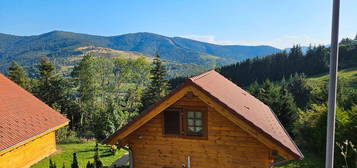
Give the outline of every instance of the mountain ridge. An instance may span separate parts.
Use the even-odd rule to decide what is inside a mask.
[[[237,62],[250,58],[265,56],[280,51],[279,49],[269,46],[252,46],[230,45],[218,45],[180,37],[169,37],[153,33],[145,32],[131,33],[112,36],[104,36],[55,30],[50,32],[45,33],[38,35],[22,36],[0,33],[0,71],[4,72],[12,61],[16,61],[25,66],[29,66],[38,62],[40,58],[45,56],[51,59],[65,58],[70,56],[82,54],[81,51],[75,50],[80,47],[93,46],[107,48],[116,50],[136,52],[151,56],[155,55],[159,51],[162,59],[173,62],[195,64],[204,66],[208,68],[212,68]]]

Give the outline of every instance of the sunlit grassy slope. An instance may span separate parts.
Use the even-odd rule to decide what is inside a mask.
[[[355,68],[344,69],[339,71],[338,76],[338,77],[342,79],[346,85],[346,86],[350,87],[357,88],[357,67],[353,67]],[[309,79],[309,83],[313,85],[317,85],[326,84],[327,81],[328,83],[328,77],[329,79],[328,73],[324,73],[326,74],[317,75],[312,77],[307,78]]]

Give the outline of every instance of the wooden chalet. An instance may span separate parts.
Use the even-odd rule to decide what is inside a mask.
[[[269,107],[215,71],[212,70],[189,79],[163,99],[150,107],[128,124],[102,142],[112,145],[118,145],[130,151],[131,167],[140,168],[179,168],[183,167],[194,168],[215,168],[219,167],[230,168],[263,168],[272,167],[279,161],[275,160],[279,154],[285,161],[290,160],[302,159],[303,155],[300,151]]]
[[[69,120],[54,110],[25,90],[1,74],[0,75],[0,168],[26,168],[55,152],[56,150],[55,131],[60,128],[68,124]]]

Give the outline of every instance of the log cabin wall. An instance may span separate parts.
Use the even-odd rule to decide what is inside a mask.
[[[35,139],[28,142],[5,153],[1,155],[0,156],[0,168],[26,168],[48,156],[56,151],[55,135],[54,131]]]
[[[187,166],[187,157],[191,156],[191,168],[215,168],[219,167],[230,168],[266,168],[271,161],[271,150],[230,121],[217,112],[212,108],[209,107],[203,102],[196,97],[189,97],[185,96],[169,108],[202,107],[206,107],[207,111],[208,139],[198,139],[163,136],[163,112],[155,117],[136,131],[130,136],[126,140],[133,152],[134,168],[181,168],[182,163]]]

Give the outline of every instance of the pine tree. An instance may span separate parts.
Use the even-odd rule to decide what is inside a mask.
[[[54,67],[47,57],[43,57],[41,60],[39,65],[38,68],[40,75],[40,80],[42,80],[48,82],[50,81],[50,79],[53,75],[55,69]]]
[[[290,72],[292,73],[296,72],[300,72],[304,69],[303,59],[303,53],[300,46],[298,45],[294,45],[291,49],[289,53],[288,59],[289,63]]]
[[[291,77],[289,82],[287,86],[287,88],[294,98],[295,101],[297,106],[300,108],[305,108],[311,103],[312,99],[312,87],[307,84],[306,76],[304,74],[298,75],[300,74],[296,74],[292,77]]]
[[[281,123],[284,127],[289,133],[289,134],[293,136],[293,127],[296,119],[298,115],[298,110],[294,102],[294,98],[292,96],[286,88],[287,87],[281,87],[279,91],[279,95],[277,99],[270,106],[275,113],[276,115],[279,119]]]
[[[62,77],[55,73],[55,69],[54,67],[47,57],[42,58],[38,67],[38,80],[36,80],[36,86],[34,86],[32,90],[36,97],[40,99],[48,105],[65,115],[71,118],[71,123],[70,121],[71,128],[73,128],[73,124],[77,119],[74,118],[74,116],[78,116],[78,111],[80,111],[78,104],[75,100],[76,94],[75,96],[72,88],[74,88],[73,84],[72,79]]]
[[[304,70],[301,72],[307,73],[305,74],[310,75],[319,74],[325,72],[328,70],[327,60],[328,56],[328,50],[323,46],[320,46],[316,47],[311,47],[308,49],[304,58]]]
[[[273,83],[268,80],[266,80],[262,85],[262,86],[253,93],[252,94],[260,100],[264,102],[265,104],[269,105],[276,101],[278,96],[279,96],[279,91],[277,87]]]
[[[250,85],[249,86],[248,91],[253,95],[258,95],[260,90],[260,87],[257,81],[255,81]]]
[[[270,107],[271,109],[276,115],[282,124],[290,134],[292,134],[292,130],[295,119],[297,115],[297,109],[293,98],[286,88],[287,87],[280,87],[275,85],[268,80],[267,80],[260,86],[256,83],[252,86],[249,88],[250,94],[251,93],[257,98]]]
[[[64,98],[64,93],[66,93],[65,89],[65,85],[63,79],[55,74],[54,71],[54,67],[47,57],[43,57],[45,58],[42,58],[38,67],[39,76],[37,77],[39,78],[38,85],[35,89],[34,91],[36,96],[51,107],[56,107],[56,106],[61,99]]]
[[[11,65],[8,70],[8,75],[9,79],[16,83],[23,88],[29,91],[31,89],[30,84],[30,80],[27,75],[27,74],[20,65],[18,65],[14,60],[11,64]]]
[[[151,76],[150,79],[150,83],[148,87],[145,91],[142,100],[143,105],[143,109],[145,109],[149,106],[157,102],[158,101],[168,93],[168,81],[166,78],[166,70],[160,59],[160,55],[157,53],[152,65],[153,65],[153,67],[150,72]]]
[[[73,153],[73,158],[71,166],[71,168],[79,168],[77,157],[76,153]]]

